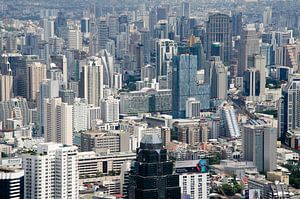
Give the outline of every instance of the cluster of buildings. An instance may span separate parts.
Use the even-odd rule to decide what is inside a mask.
[[[200,198],[227,198],[233,196],[239,198],[299,198],[300,194],[298,180],[290,180],[290,176],[299,165],[300,143],[300,81],[299,2],[239,1],[226,1],[216,0],[208,2],[188,1],[134,1],[123,0],[119,3],[103,1],[42,1],[38,3],[0,0],[0,194],[5,198],[129,198],[175,198],[193,199]]]

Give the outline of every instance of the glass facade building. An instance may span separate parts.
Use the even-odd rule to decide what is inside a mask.
[[[180,199],[181,195],[180,192],[179,181],[179,177],[177,174],[173,174],[173,162],[168,159],[167,154],[167,150],[163,148],[162,142],[158,134],[150,133],[145,134],[141,141],[140,146],[137,150],[137,157],[130,172],[129,179],[129,199]]]
[[[191,97],[195,98],[195,99],[200,101],[200,106],[201,110],[205,110],[209,109],[210,89],[208,84],[199,84],[197,78],[197,56],[194,55],[184,54],[173,57],[173,71],[172,77],[173,75],[172,84],[172,100],[173,114],[172,114],[174,118],[185,118],[186,106],[186,100]]]

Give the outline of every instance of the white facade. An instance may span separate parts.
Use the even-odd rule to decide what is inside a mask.
[[[74,49],[81,50],[82,48],[82,34],[80,30],[76,27],[72,29],[69,29],[68,32],[68,42],[67,42],[69,50],[70,49]]]
[[[101,119],[105,122],[114,122],[119,121],[119,112],[120,114],[119,105],[119,101],[121,100],[115,99],[111,96],[101,102]]]
[[[186,117],[189,118],[193,118],[198,117],[200,116],[200,112],[201,108],[200,101],[195,99],[196,98],[188,98],[188,100],[186,102]]]
[[[83,66],[82,69],[82,84],[84,92],[84,98],[88,99],[88,103],[93,105],[95,106],[99,106],[100,102],[103,97],[103,66],[99,57],[90,57],[87,62],[87,65]]]
[[[73,122],[73,117],[72,110],[74,108],[66,103],[61,102],[61,98],[54,98],[50,100],[48,99],[44,99],[45,107],[46,107],[44,112],[45,124],[45,129],[44,134],[46,143],[47,142],[55,142],[59,143],[72,145],[73,141],[72,142]]]
[[[184,195],[189,195],[191,199],[208,199],[209,197],[209,189],[210,183],[209,174],[207,173],[184,173],[179,175],[179,185],[181,188],[181,194]]]
[[[75,100],[73,106],[73,127],[74,131],[79,131],[88,129],[88,107],[89,107],[85,99],[75,98]]]
[[[37,198],[37,199],[46,198],[77,199],[79,198],[79,183],[78,166],[77,147],[73,146],[65,146],[61,144],[53,143],[46,143],[38,145],[36,153],[23,155],[23,168],[25,172],[24,185],[24,194],[26,199]]]

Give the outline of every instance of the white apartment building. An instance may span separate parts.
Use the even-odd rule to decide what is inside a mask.
[[[187,197],[191,199],[208,199],[210,191],[209,192],[210,182],[209,174],[206,169],[201,167],[205,167],[205,165],[201,165],[201,161],[197,160],[189,160],[187,161],[176,161],[175,164],[175,172],[179,174],[179,186],[181,187],[181,191],[182,197]]]
[[[113,96],[109,96],[109,97],[101,102],[101,119],[105,122],[114,122],[119,121],[119,115],[120,111],[119,108],[119,104],[120,100],[113,98]]]
[[[44,133],[46,142],[55,142],[65,144],[72,145],[73,141],[72,142],[73,122],[73,108],[72,106],[62,102],[60,98],[54,98],[52,99],[46,99],[44,100],[45,106],[46,107],[44,113],[45,122],[44,127],[45,125]]]
[[[52,199],[50,198],[71,199],[79,199],[79,181],[78,166],[77,147],[73,146],[68,146],[60,144],[54,143],[44,143],[37,145],[37,151],[22,155],[23,161],[23,168],[25,172],[24,181],[24,195],[26,199],[37,198],[35,199],[45,198]]]

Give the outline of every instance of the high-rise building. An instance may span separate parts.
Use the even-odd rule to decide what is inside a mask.
[[[4,101],[0,102],[0,121],[2,121],[2,124],[3,128],[6,128],[6,125],[7,119],[12,118],[18,119],[22,121],[22,125],[28,125],[30,120],[29,117],[29,113],[27,100],[24,98],[18,97],[20,98],[12,98],[8,101]]]
[[[283,89],[283,97],[280,101],[279,105],[278,120],[278,137],[279,137],[284,141],[286,134],[289,130],[294,130],[300,128],[300,119],[299,121],[300,112],[297,110],[300,110],[300,105],[299,100],[296,100],[299,98],[300,84],[300,77],[295,75],[291,76],[288,83],[287,84]]]
[[[188,18],[190,18],[190,3],[188,2],[182,2],[181,5],[181,16]]]
[[[225,65],[229,65],[231,59],[232,43],[232,23],[231,19],[229,15],[219,13],[215,13],[210,15],[206,24],[206,51],[207,59],[209,60],[211,56],[211,44],[216,42],[220,42],[224,49],[224,54],[221,58]]]
[[[88,129],[88,125],[89,111],[88,109],[89,107],[86,99],[79,98],[75,98],[74,100],[73,109],[73,129],[78,132],[83,130],[87,130]]]
[[[232,24],[233,32],[233,36],[236,36],[241,35],[242,27],[242,12],[237,12],[239,11],[235,12],[232,15]]]
[[[168,75],[169,71],[170,73],[172,69],[172,61],[173,57],[177,54],[177,45],[175,41],[167,39],[159,39],[156,44],[156,71],[157,75],[156,78],[158,79],[159,76],[164,76]]]
[[[55,142],[65,144],[72,145],[73,141],[73,116],[72,111],[73,107],[72,106],[62,102],[60,98],[54,98],[52,99],[44,99],[45,106],[44,115],[45,120],[44,127],[44,133],[45,141],[48,142]]]
[[[86,17],[85,17],[81,19],[80,28],[81,26],[81,33],[85,34],[90,33],[91,29],[90,31],[91,27],[91,23],[90,18]]]
[[[105,122],[115,122],[119,121],[119,100],[114,98],[112,97],[114,96],[111,96],[106,99],[104,99],[101,103],[101,119]]]
[[[199,101],[194,98],[188,98],[186,102],[186,118],[193,118],[198,117],[200,116],[201,108],[200,101]]]
[[[191,97],[195,98],[195,99],[200,101],[201,110],[209,109],[209,94],[210,96],[209,86],[206,84],[198,84],[197,77],[197,56],[194,55],[184,54],[173,57],[173,66],[172,77],[173,75],[172,84],[172,100],[173,118],[185,118],[186,114],[186,100]]]
[[[6,199],[23,199],[24,197],[24,171],[22,170],[16,170],[11,168],[1,167],[0,170],[0,188],[1,198]]]
[[[107,22],[105,18],[100,18],[97,25],[97,32],[98,30],[97,37],[98,51],[104,49],[106,49],[106,43],[108,42],[109,36],[109,28]]]
[[[210,62],[210,73],[209,71],[210,79],[210,86],[211,90],[210,95],[211,93],[211,98],[223,100],[227,100],[228,80],[227,74],[228,70],[226,66],[224,66],[224,65],[220,59],[220,57],[210,57],[212,58]]]
[[[11,75],[1,75],[0,73],[0,101],[6,101],[10,100],[13,96],[13,76]]]
[[[240,77],[242,77],[244,72],[249,67],[251,67],[248,64],[248,56],[252,56],[255,54],[259,54],[260,49],[259,48],[259,40],[254,24],[250,24],[248,25],[242,29],[241,39],[240,46],[239,58],[238,75]]]
[[[95,106],[99,106],[102,98],[103,98],[103,66],[99,57],[90,57],[87,61],[87,65],[83,65],[80,80],[79,96],[82,98],[88,99],[88,103],[93,105]]]
[[[106,50],[101,50],[100,53],[100,57],[101,63],[103,66],[103,84],[109,86],[107,87],[112,88],[113,82],[114,64],[114,57]]]
[[[243,150],[243,154],[244,160],[249,161],[253,161],[257,168],[259,172],[263,172],[272,171],[276,169],[276,151],[277,135],[276,130],[277,129],[261,125],[244,125],[242,134]]]
[[[208,164],[207,160],[203,159],[204,160],[194,160],[176,161],[175,164],[175,171],[179,176],[179,183],[181,190],[181,198],[205,199],[209,199],[210,190],[210,179],[208,171]]]
[[[130,172],[129,179],[128,198],[131,199],[155,199],[162,198],[166,199],[168,198],[177,199],[181,198],[180,196],[179,177],[177,174],[173,174],[173,162],[168,159],[167,154],[167,150],[163,148],[161,140],[159,134],[145,134],[141,141],[140,146],[137,150],[137,157],[134,166]]]
[[[27,84],[28,89],[27,90],[27,99],[34,100],[36,100],[37,96],[37,92],[39,91],[40,85],[43,79],[46,79],[46,65],[39,62],[34,62],[27,65],[28,70],[27,75],[28,75],[27,80],[28,81]]]
[[[242,95],[247,96],[252,98],[257,97],[260,95],[260,73],[257,69],[253,68],[248,68],[244,73],[244,78],[243,82],[244,94]]]
[[[75,28],[69,28],[68,31],[68,35],[67,46],[69,49],[73,49],[80,50],[82,49],[82,34],[79,28],[77,27],[73,27]]]
[[[59,97],[63,100],[61,101],[70,105],[73,105],[75,98],[75,93],[74,91],[69,89],[63,89],[65,88],[59,90]]]
[[[78,163],[78,159],[77,155],[78,151],[76,146],[70,146],[54,143],[46,143],[42,144],[39,144],[35,153],[27,154],[22,155],[22,162],[25,175],[24,176],[24,181],[25,189],[24,198],[28,199],[35,198],[50,198],[75,199],[79,198],[79,184]]]

